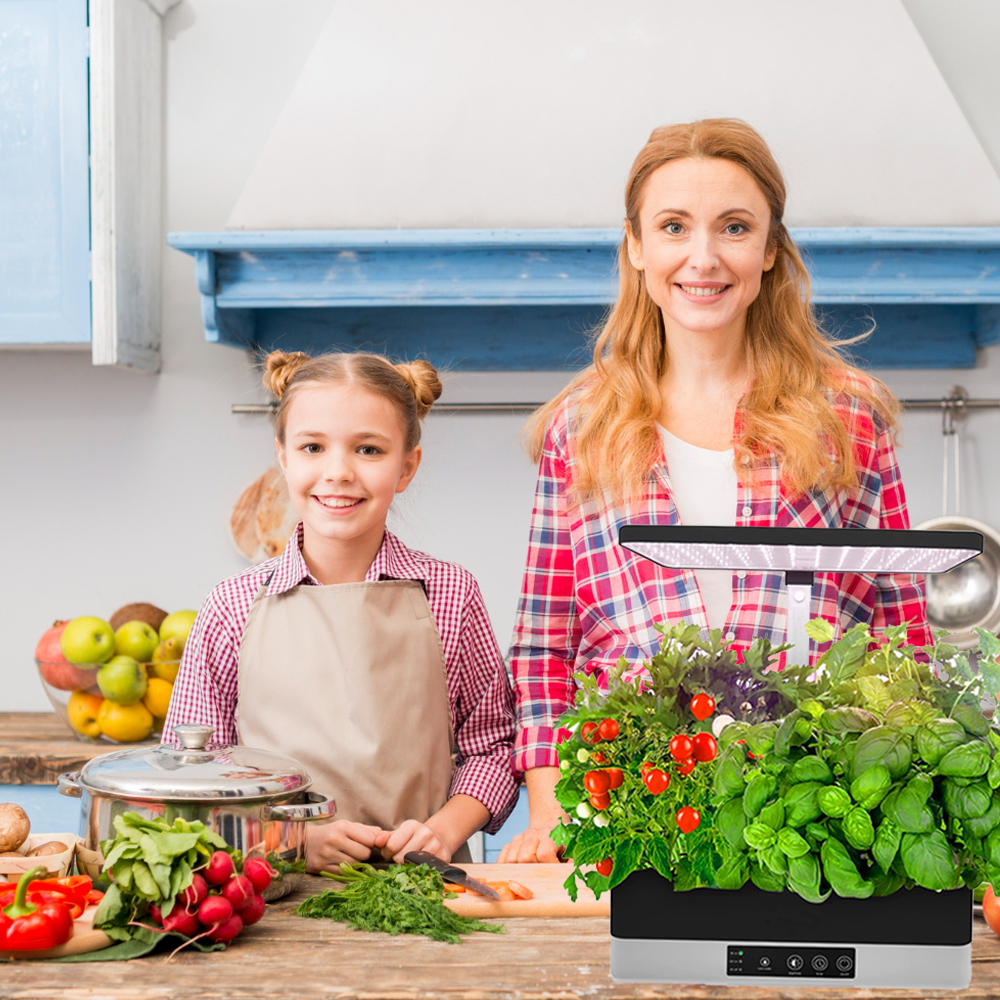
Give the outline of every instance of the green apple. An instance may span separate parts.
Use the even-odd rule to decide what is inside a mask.
[[[134,658],[119,654],[97,669],[97,684],[105,698],[118,704],[127,705],[140,700],[146,692],[147,684],[147,676],[144,668]]]
[[[81,664],[102,664],[109,660],[115,653],[115,634],[107,622],[94,616],[82,616],[72,620],[66,625],[60,640],[61,651],[69,662]]]
[[[171,638],[178,638],[182,650],[195,620],[197,612],[192,610],[181,610],[167,615],[160,625],[159,634],[160,641],[165,641]]]
[[[116,654],[128,656],[141,663],[146,663],[150,660],[159,642],[158,636],[148,623],[138,620],[133,620],[122,624],[115,632],[115,650]]]

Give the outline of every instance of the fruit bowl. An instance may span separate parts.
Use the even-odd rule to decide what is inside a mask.
[[[126,705],[106,699],[97,684],[98,664],[74,664],[36,660],[40,682],[54,710],[77,739],[84,742],[113,744],[117,745],[159,740],[162,735],[164,719],[180,661],[163,661],[138,665],[146,676],[146,690],[139,700]]]

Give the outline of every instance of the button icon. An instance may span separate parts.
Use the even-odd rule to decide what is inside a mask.
[[[771,961],[769,957],[765,955],[760,957],[759,962],[760,967],[765,968],[770,968],[771,964]]]
[[[819,954],[812,957],[811,964],[813,969],[821,972],[827,969],[829,964],[828,959],[823,954]]]
[[[836,965],[837,969],[842,972],[850,971],[853,965],[853,962],[850,956],[844,955],[837,958]]]
[[[792,954],[787,959],[786,964],[789,970],[793,971],[798,971],[802,969],[804,964],[803,958],[797,954]]]

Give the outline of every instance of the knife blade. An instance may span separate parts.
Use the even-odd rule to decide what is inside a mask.
[[[438,871],[446,881],[461,885],[485,896],[492,899],[500,899],[500,895],[495,890],[481,882],[469,876],[465,870],[449,863],[427,851],[411,851],[404,854],[404,860],[416,864],[424,864]]]

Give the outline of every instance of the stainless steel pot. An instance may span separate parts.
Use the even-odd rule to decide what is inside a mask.
[[[115,836],[114,818],[131,810],[150,818],[199,820],[246,856],[276,854],[281,861],[295,862],[305,858],[305,822],[330,822],[336,814],[335,800],[308,791],[312,779],[297,761],[283,755],[242,746],[206,750],[212,728],[186,724],[173,729],[184,749],[164,745],[131,748],[94,757],[79,771],[59,775],[57,782],[60,793],[81,798],[80,833],[90,851],[99,852],[101,841]],[[264,898],[275,899],[289,892],[302,876],[289,872],[273,882]]]

